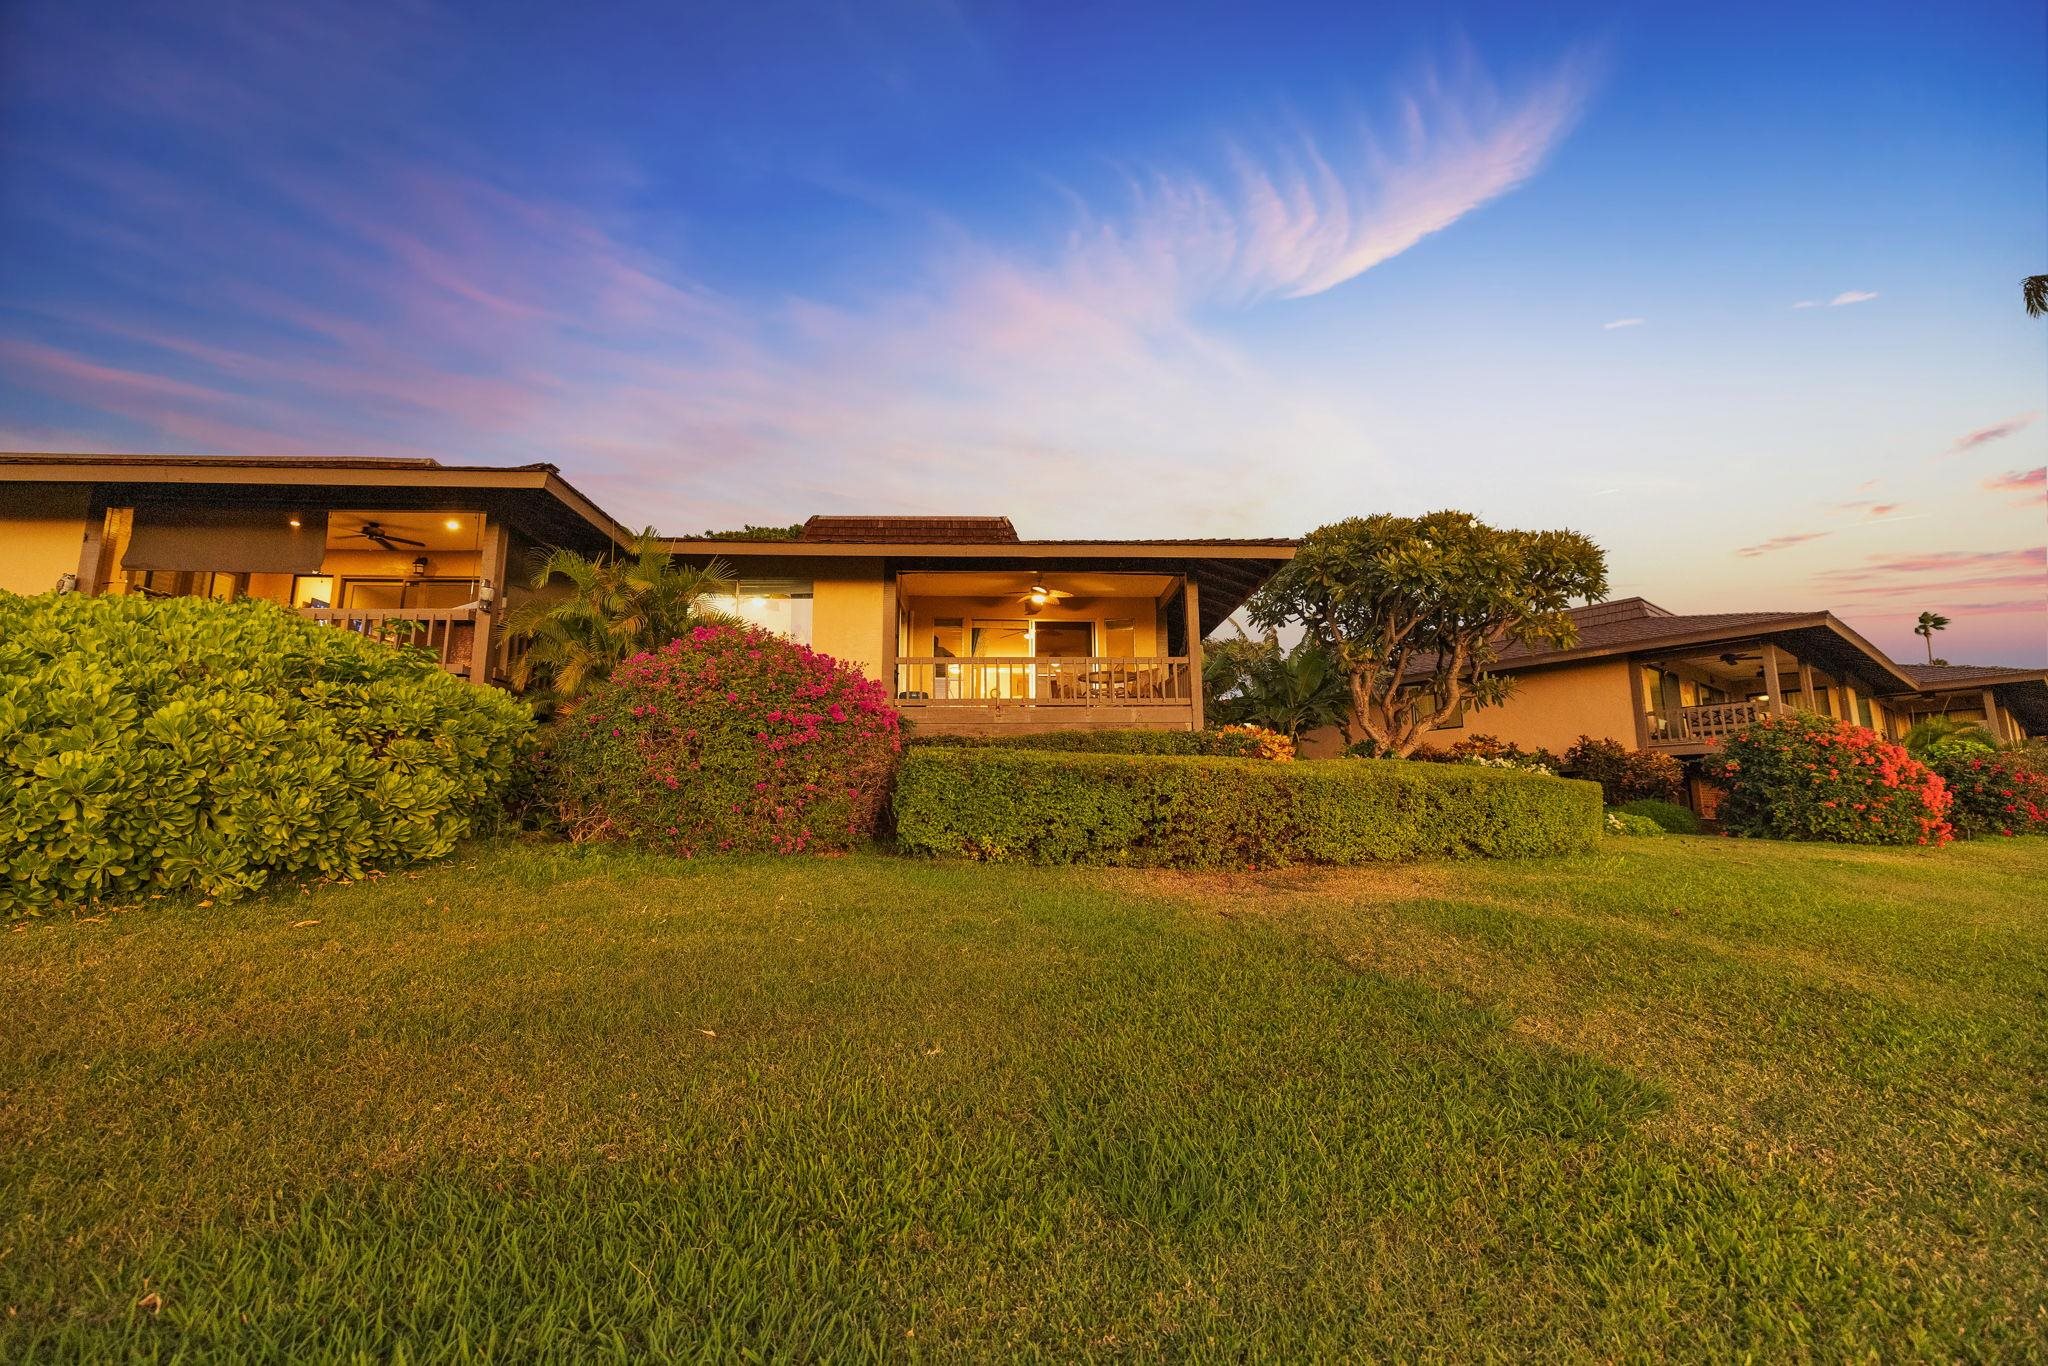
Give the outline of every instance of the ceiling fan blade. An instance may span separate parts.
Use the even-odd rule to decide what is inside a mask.
[[[426,543],[422,541],[403,537],[386,535],[379,538],[389,543],[394,541],[399,544],[415,547],[424,548]]]

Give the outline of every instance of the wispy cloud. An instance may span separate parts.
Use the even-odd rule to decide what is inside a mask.
[[[1885,502],[1862,499],[1848,501],[1834,505],[1832,511],[1844,513],[1861,512],[1866,520],[1897,520],[1893,515],[1906,505],[1900,502]]]
[[[2007,495],[2016,495],[2013,500],[2016,505],[2025,506],[2041,501],[2048,489],[2048,467],[2037,467],[2030,470],[2012,471],[1988,478],[1981,483],[1984,490]]]
[[[1755,557],[1780,551],[1828,537],[1835,533],[1825,530],[1808,532],[1784,534],[1759,543],[1739,548],[1735,553],[1744,557]]]
[[[1607,322],[1603,326],[1603,330],[1616,330],[1640,326],[1645,323],[1646,319],[1639,317],[1626,317]]]
[[[1985,445],[2005,439],[2028,427],[2040,416],[2039,411],[2029,411],[1990,425],[1976,429],[1956,438],[1942,454],[1948,457],[1958,456]]]
[[[1837,600],[1888,601],[1961,597],[1991,589],[2048,590],[2048,547],[2037,546],[1991,551],[1948,551],[1901,555],[1874,554],[1858,565],[1830,569],[1814,575],[1814,583]],[[2033,604],[2038,611],[2045,598],[2037,596]]]
[[[1873,300],[1879,297],[1878,291],[1844,291],[1824,301],[1816,299],[1807,299],[1796,301],[1790,306],[1794,309],[1808,309],[1822,307],[1840,307]]]
[[[328,146],[315,179],[293,137],[327,137],[270,77],[184,100],[174,81],[149,96],[158,127],[236,158],[234,184],[168,176],[142,164],[68,156],[71,198],[49,206],[71,234],[121,234],[119,306],[44,304],[8,359],[17,379],[145,433],[147,444],[234,451],[438,452],[565,462],[599,497],[634,497],[637,518],[679,525],[888,506],[915,512],[1002,505],[1049,532],[1296,529],[1308,515],[1297,491],[1312,487],[1340,502],[1384,489],[1388,473],[1367,432],[1224,338],[1212,315],[1330,291],[1511,190],[1535,172],[1571,126],[1592,85],[1588,62],[1574,57],[1508,94],[1468,57],[1418,78],[1386,121],[1223,147],[1209,172],[1163,165],[1126,171],[1111,192],[1071,195],[1064,231],[1036,241],[990,237],[926,214],[902,225],[910,270],[881,283],[797,296],[728,293],[671,250],[653,250],[613,205],[517,182],[471,156],[395,151],[381,138]]]

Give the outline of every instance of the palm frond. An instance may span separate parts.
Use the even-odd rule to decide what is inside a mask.
[[[2023,302],[2028,315],[2034,317],[2048,316],[2048,275],[2038,274],[2026,277],[2023,281]]]

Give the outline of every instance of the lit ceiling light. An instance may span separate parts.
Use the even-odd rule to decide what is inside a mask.
[[[1044,606],[1050,599],[1050,594],[1044,586],[1035,583],[1029,591],[1029,599],[1034,605]]]
[[[301,518],[294,516],[289,518],[288,525],[294,529],[300,528],[302,524]]]
[[[445,521],[444,525],[447,530],[452,531],[456,531],[460,529],[460,523],[458,519],[450,518]]]

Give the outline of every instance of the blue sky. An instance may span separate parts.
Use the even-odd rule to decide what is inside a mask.
[[[1484,6],[894,5],[276,6],[0,6],[0,445],[18,449],[425,454],[456,461],[550,460],[624,518],[676,531],[842,510],[1008,512],[1028,535],[1290,534],[1350,512],[1464,507],[1509,526],[1576,526],[1608,547],[1615,587],[1685,611],[1830,607],[1904,658],[1922,607],[1956,618],[1939,647],[1952,660],[2048,663],[2048,326],[2020,312],[2018,279],[2048,269],[2048,23],[2039,4]]]

